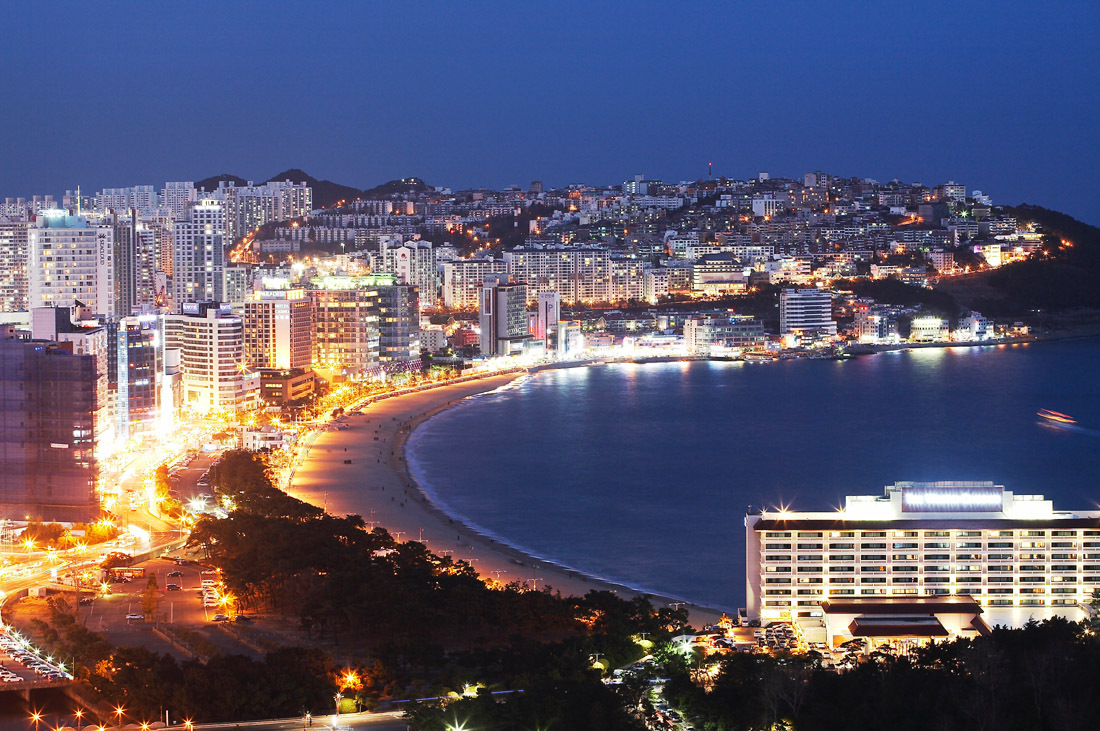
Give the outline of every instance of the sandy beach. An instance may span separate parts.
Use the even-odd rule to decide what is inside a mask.
[[[471,395],[497,389],[521,375],[513,373],[418,392],[378,401],[335,422],[314,438],[294,475],[290,493],[335,514],[360,514],[369,526],[375,524],[386,528],[400,540],[421,540],[434,552],[469,561],[482,576],[496,578],[503,582],[519,581],[541,589],[547,587],[567,595],[582,595],[593,589],[611,590],[626,598],[639,592],[541,561],[479,534],[432,505],[411,476],[405,457],[405,440],[418,423]],[[676,603],[689,607],[694,626],[713,622],[721,612],[650,594],[655,607]]]

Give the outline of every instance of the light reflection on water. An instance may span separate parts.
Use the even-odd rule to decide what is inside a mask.
[[[1019,493],[1045,493],[1060,508],[1090,509],[1096,501],[1100,456],[1092,429],[1100,426],[1100,341],[1087,340],[1007,348],[927,348],[836,362],[807,360],[751,365],[721,362],[620,365],[547,371],[504,393],[477,398],[424,424],[410,449],[421,473],[446,503],[498,535],[567,564],[625,582],[734,608],[744,600],[743,516],[747,507],[790,505],[799,510],[834,510],[847,494],[876,494],[895,480],[994,480]],[[1074,415],[1082,431],[1039,428],[1034,414],[1045,407]]]

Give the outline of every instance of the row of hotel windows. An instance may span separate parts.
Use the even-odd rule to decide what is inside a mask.
[[[765,550],[797,550],[801,551],[822,550],[826,548],[830,550],[853,550],[857,548],[864,550],[885,550],[888,546],[894,550],[947,549],[953,547],[951,542],[926,542],[922,545],[917,542],[865,542],[860,544],[839,542],[823,543],[800,542],[796,544],[768,542],[764,546]],[[1078,548],[1078,541],[1020,541],[1016,543],[1008,541],[958,541],[954,543],[955,548],[970,549],[1009,549],[1014,547],[1039,549],[1052,548]],[[1100,548],[1100,541],[1082,541],[1081,545],[1086,548]]]
[[[1008,576],[989,576],[990,580],[1009,581],[1013,573],[1034,573],[1041,574],[1054,573],[1100,572],[1100,565],[1085,565],[1081,567],[1071,564],[1055,564],[1048,567],[1030,564],[1021,565],[1018,569],[1011,565],[981,567],[977,565],[957,565],[939,564],[924,566],[891,566],[889,573],[895,575],[908,573],[943,574],[954,572],[960,574],[972,573],[977,574],[1008,574]],[[797,573],[814,574],[852,574],[857,573],[855,566],[831,566],[826,568],[818,567],[798,567]],[[859,574],[887,574],[887,567],[882,565],[859,567]],[[791,567],[781,566],[768,566],[764,568],[764,575],[781,574],[791,574]],[[1091,583],[1090,578],[1100,578],[1099,573],[1085,576],[1085,581]],[[1039,577],[1021,577],[1021,580],[1043,580]]]
[[[982,601],[983,605],[993,607],[1027,606],[1047,606],[1047,600],[1043,598],[995,598]],[[800,600],[796,602],[777,600],[767,600],[763,603],[765,607],[787,609],[793,606],[802,607],[819,607],[822,599],[814,600]],[[1049,602],[1049,606],[1074,606],[1079,602],[1075,599],[1061,598],[1052,598]],[[853,590],[829,594],[833,596],[855,596]],[[876,590],[863,590],[860,595],[875,595],[884,593]],[[919,594],[915,591],[907,592],[892,592],[892,594]],[[943,595],[949,592],[938,592]]]
[[[991,587],[983,591],[979,585],[972,594],[995,596],[1019,594],[1023,595],[1048,594],[1061,594],[1073,596],[1083,593],[1076,587],[1070,586],[1056,586],[1047,591],[1045,587],[1039,586],[1014,588],[1010,586]],[[781,589],[764,589],[763,594],[767,597],[788,597],[792,596],[807,597],[821,597],[825,591],[824,587],[816,589]],[[883,588],[868,588],[864,586],[870,582],[864,582],[859,589],[867,594],[882,594],[887,590]],[[856,590],[839,587],[829,587],[828,592],[829,596],[843,595],[845,591],[850,592]],[[917,591],[915,587],[904,587],[896,591]],[[934,589],[925,589],[932,592]]]
[[[1080,535],[1100,537],[1100,530],[985,530],[896,530],[890,531],[766,531],[765,538],[772,539],[797,537],[798,538],[878,538],[895,537],[917,538],[950,537],[954,536],[959,537],[1036,537],[1076,537]]]
[[[1030,553],[1008,554],[967,554],[955,553],[954,561],[979,561],[1000,562],[1027,561],[1074,561],[1085,560],[1100,560],[1100,553],[1054,553],[1046,554]],[[764,554],[765,563],[789,563],[793,561],[800,563],[822,563],[826,560],[839,563],[866,562],[886,562],[888,554],[828,554],[826,558],[821,554],[809,554],[792,556],[788,554]],[[889,554],[891,562],[913,562],[952,561],[952,553],[934,554]]]
[[[1052,576],[1049,581],[1044,576],[1025,576],[1015,579],[1011,576],[1002,576],[984,577],[987,584],[1078,584],[1077,575]],[[800,585],[820,585],[826,582],[823,577],[799,577],[795,581],[788,577],[777,577],[767,576],[764,581],[764,586],[785,586],[794,583]],[[888,583],[886,577],[828,577],[828,583],[832,585],[855,584],[867,585]],[[984,581],[982,576],[963,576],[954,579],[956,583],[981,585]],[[925,576],[923,584],[943,584],[952,582],[951,576]],[[918,577],[907,577],[891,576],[891,584],[915,584],[919,582]],[[1100,585],[1100,576],[1083,576],[1082,583]]]

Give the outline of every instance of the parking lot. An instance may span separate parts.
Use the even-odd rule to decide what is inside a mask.
[[[253,651],[219,628],[215,617],[233,614],[227,605],[203,596],[202,581],[216,581],[214,573],[202,574],[208,570],[197,563],[193,555],[187,554],[185,563],[180,564],[170,557],[153,559],[128,568],[144,570],[144,574],[127,581],[115,581],[108,584],[109,592],[97,594],[90,604],[81,608],[81,618],[91,630],[101,633],[114,644],[125,645],[139,644],[157,651],[180,655],[179,650],[150,631],[155,622],[177,625],[199,632],[223,652],[255,655]],[[158,603],[156,615],[147,617],[142,613],[142,597],[150,575],[155,576],[158,589]]]
[[[44,657],[36,651],[33,645],[8,628],[2,628],[0,632],[0,684],[14,684],[26,682],[55,681],[71,680],[71,676],[61,661],[48,656]]]

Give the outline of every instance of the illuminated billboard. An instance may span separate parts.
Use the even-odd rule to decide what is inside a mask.
[[[946,513],[959,512],[963,513],[974,512],[1001,512],[1003,508],[1003,488],[999,486],[978,485],[962,486],[932,484],[925,486],[908,486],[902,488],[902,512]]]

